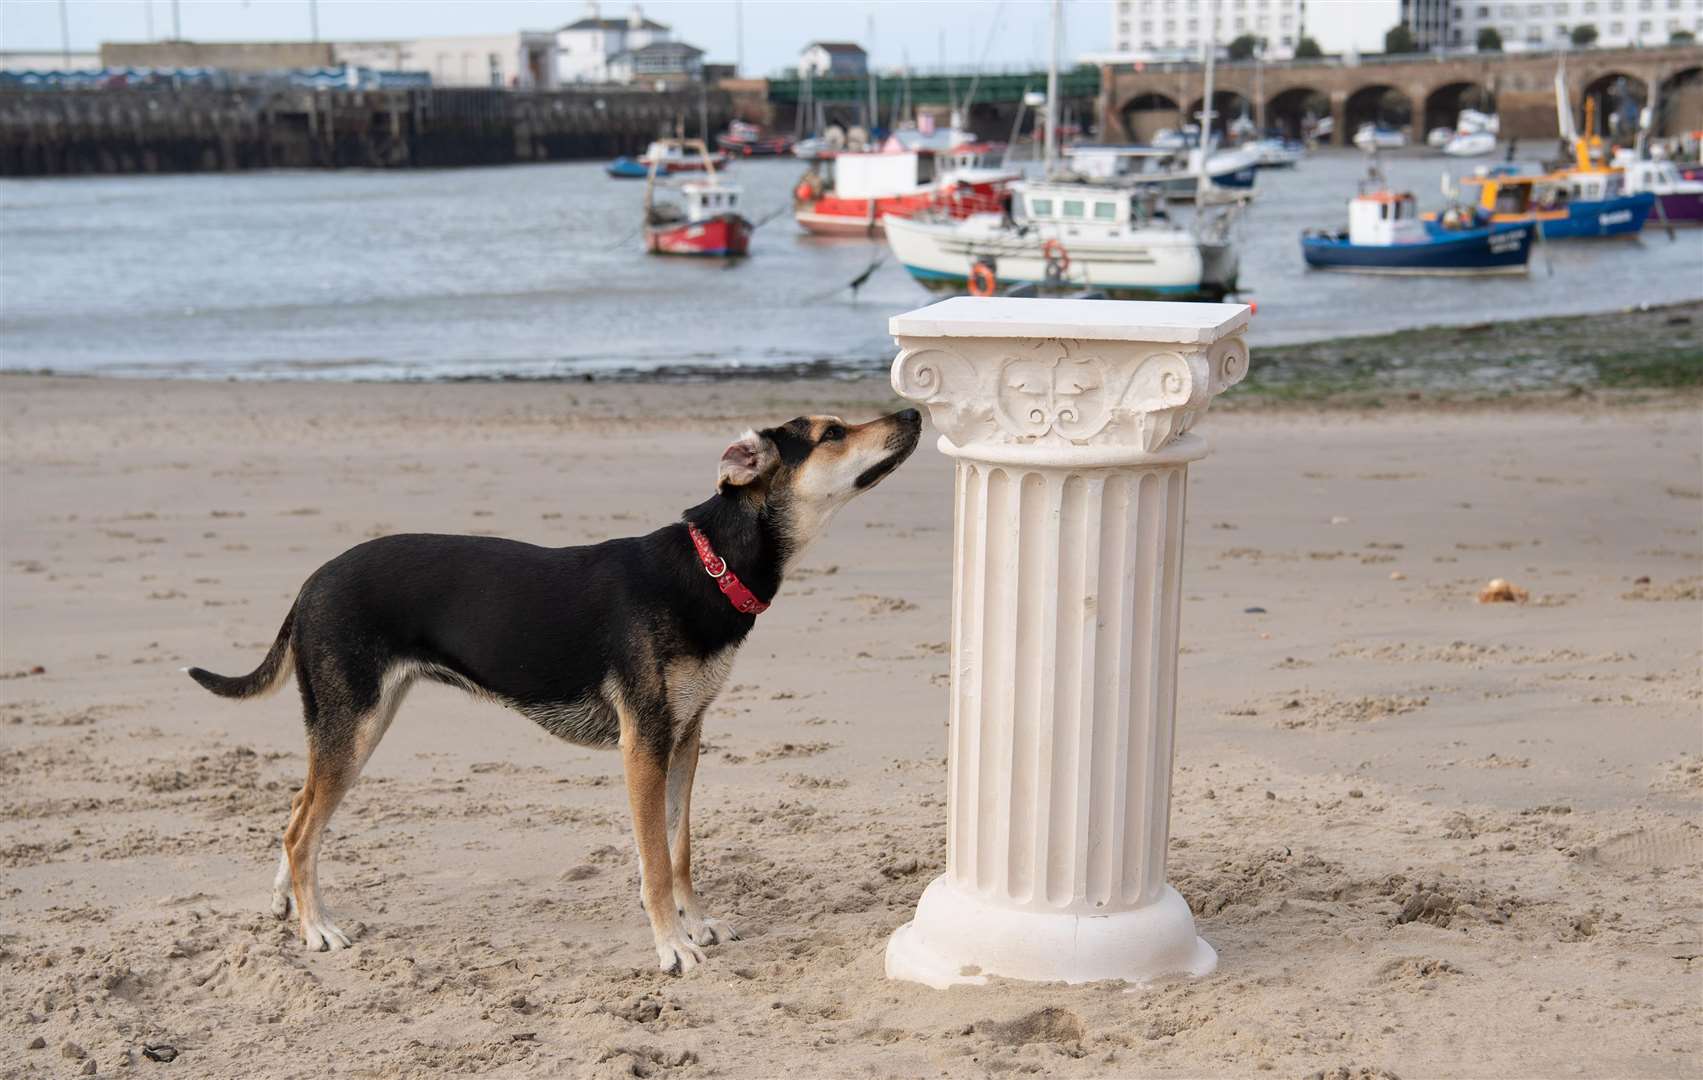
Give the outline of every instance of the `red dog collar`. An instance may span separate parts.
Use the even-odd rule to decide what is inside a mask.
[[[707,537],[694,524],[687,522],[688,531],[701,563],[710,577],[716,580],[717,586],[737,611],[754,615],[764,613],[771,605],[758,599],[756,595],[740,581],[724,560],[717,556]]]

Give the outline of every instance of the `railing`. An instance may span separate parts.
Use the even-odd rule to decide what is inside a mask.
[[[947,103],[964,98],[974,81],[977,102],[1018,102],[1026,91],[1043,90],[1048,82],[1046,71],[1026,71],[919,75],[914,72],[909,75],[876,74],[877,96],[885,104],[904,96],[918,103]],[[869,78],[863,77],[828,77],[811,79],[781,78],[768,80],[768,100],[778,103],[798,103],[808,95],[816,101],[853,103],[868,100]],[[1100,69],[1094,66],[1080,66],[1060,74],[1060,93],[1064,98],[1094,98],[1100,91]]]

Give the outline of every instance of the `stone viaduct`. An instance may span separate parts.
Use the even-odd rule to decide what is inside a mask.
[[[1553,140],[1558,135],[1553,80],[1561,55],[1550,51],[1507,54],[1377,56],[1352,65],[1337,58],[1258,65],[1245,61],[1218,65],[1215,75],[1215,125],[1246,112],[1256,119],[1262,104],[1265,123],[1299,136],[1304,116],[1332,116],[1338,142],[1349,140],[1360,124],[1373,121],[1404,128],[1417,141],[1433,128],[1453,124],[1461,107],[1487,108],[1500,114],[1503,137]],[[1565,54],[1567,81],[1577,124],[1582,122],[1583,101],[1595,99],[1597,131],[1608,135],[1612,106],[1627,95],[1643,106],[1656,96],[1658,134],[1703,129],[1703,45],[1677,45],[1651,48],[1574,50]],[[1199,64],[1104,65],[1098,107],[1103,141],[1145,141],[1160,127],[1174,127],[1202,112],[1203,75]]]

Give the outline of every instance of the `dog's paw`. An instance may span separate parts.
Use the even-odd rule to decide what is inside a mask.
[[[310,951],[334,951],[349,948],[351,943],[348,935],[326,919],[322,917],[315,920],[302,920],[301,931],[305,946]]]
[[[667,938],[659,938],[656,947],[660,968],[664,973],[683,975],[705,961],[705,953],[686,935],[678,929]]]
[[[274,892],[271,902],[270,909],[274,917],[281,920],[287,919],[294,911],[295,905],[293,894],[288,889]]]

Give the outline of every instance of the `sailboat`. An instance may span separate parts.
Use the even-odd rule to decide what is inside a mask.
[[[1117,298],[1219,299],[1235,289],[1238,259],[1228,236],[1231,210],[1202,198],[1197,204],[1197,233],[1182,228],[1163,211],[1155,191],[1059,177],[1057,49],[1062,0],[1053,0],[1043,180],[1014,183],[1000,213],[973,214],[961,220],[883,218],[888,243],[897,260],[925,287],[987,295],[1016,288],[1054,294],[1087,292]],[[1196,193],[1209,189],[1204,153],[1197,161]],[[1207,101],[1211,100],[1211,54],[1208,47]]]

